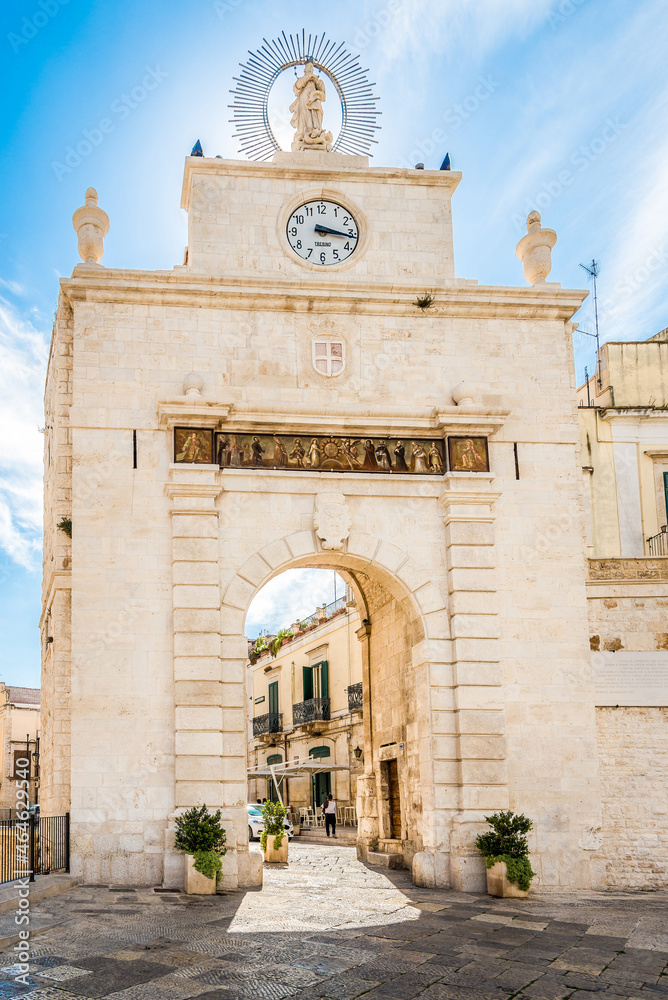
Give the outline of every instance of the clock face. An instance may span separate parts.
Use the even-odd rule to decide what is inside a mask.
[[[330,266],[343,262],[353,254],[357,246],[359,238],[358,226],[351,212],[335,202],[327,200],[313,200],[305,203],[299,207],[290,215],[286,229],[288,241],[293,251],[306,261],[321,266]]]

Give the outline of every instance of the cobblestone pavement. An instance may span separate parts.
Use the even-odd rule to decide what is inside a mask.
[[[565,997],[646,1000],[668,997],[668,893],[593,893],[570,896],[531,895],[527,900],[496,900],[487,896],[415,888],[406,872],[385,873],[358,863],[353,847],[291,843],[289,866],[265,866],[264,889],[198,898],[141,888],[81,887],[32,907],[42,932],[34,936],[28,985],[18,984],[11,948],[0,956],[0,996],[71,1000],[102,997],[117,1000],[222,1000],[294,997],[298,1000],[413,1000],[558,1000]],[[0,920],[6,935],[9,917]]]

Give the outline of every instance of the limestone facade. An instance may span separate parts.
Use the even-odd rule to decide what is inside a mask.
[[[606,867],[600,848],[601,792],[583,559],[584,497],[570,334],[583,294],[549,282],[531,287],[491,287],[455,277],[450,201],[459,173],[370,167],[364,158],[322,153],[278,154],[272,164],[187,158],[182,203],[188,214],[187,263],[163,273],[81,264],[62,282],[47,383],[44,622],[54,622],[44,664],[48,767],[43,796],[45,812],[72,806],[72,869],[87,882],[179,885],[184,862],[173,850],[173,819],[180,810],[201,802],[222,811],[231,849],[225,859],[225,885],[251,884],[260,877],[248,855],[246,817],[245,615],[254,593],[288,567],[326,566],[347,574],[358,609],[363,691],[364,772],[357,781],[360,855],[377,848],[399,852],[419,883],[480,890],[485,870],[472,841],[491,810],[510,807],[533,817],[532,861],[544,888],[602,886]],[[437,475],[239,468],[175,461],[174,428],[256,434],[342,435],[445,442],[454,436],[489,440],[489,471],[466,468]],[[354,212],[360,232],[358,248],[344,264],[324,269],[297,258],[286,243],[286,219],[306,200],[328,197]],[[335,378],[319,373],[313,362],[313,340],[325,337],[345,345],[346,366]],[[323,494],[342,498],[325,533],[314,521]],[[72,519],[72,540],[56,527],[64,516]],[[434,304],[419,307],[428,290]]]
[[[578,391],[583,473],[586,501],[587,587],[591,655],[596,685],[595,699],[603,802],[602,850],[606,860],[606,884],[634,888],[664,888],[668,882],[668,833],[666,789],[668,774],[666,753],[668,698],[668,536],[665,532],[668,496],[668,343],[665,331],[644,342],[608,343],[600,349],[595,374]]]

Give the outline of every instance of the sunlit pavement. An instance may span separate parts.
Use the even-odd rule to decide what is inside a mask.
[[[668,997],[668,893],[593,893],[559,897],[536,894],[519,901],[413,887],[408,872],[384,872],[360,864],[352,847],[291,843],[289,865],[266,867],[263,890],[197,898],[139,888],[81,887],[32,907],[41,932],[34,937],[28,985],[17,982],[12,949],[2,954],[0,996],[69,1000],[85,997],[121,1000],[276,998],[351,1000],[360,996],[377,1000],[481,1000],[587,998],[596,993],[610,1000]]]

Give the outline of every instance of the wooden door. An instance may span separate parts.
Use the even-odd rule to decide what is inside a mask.
[[[400,795],[398,771],[398,763],[396,759],[392,759],[387,762],[388,795],[389,799],[390,827],[390,838],[400,840],[402,835],[401,830],[401,812]]]

